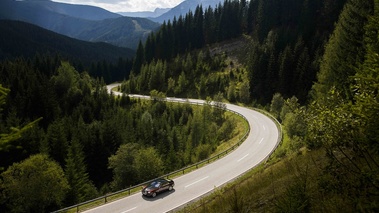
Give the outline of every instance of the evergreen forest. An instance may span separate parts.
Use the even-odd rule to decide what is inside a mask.
[[[211,156],[221,143],[231,139],[237,130],[237,121],[229,114],[210,105],[211,101],[225,101],[249,107],[258,107],[271,113],[283,126],[283,141],[267,163],[222,189],[218,189],[208,198],[185,208],[185,212],[379,212],[379,128],[379,74],[379,0],[226,0],[214,8],[202,8],[201,4],[195,10],[162,24],[159,30],[149,35],[145,43],[140,42],[133,61],[121,58],[117,63],[101,60],[88,65],[70,61],[57,55],[37,54],[32,57],[18,57],[0,61],[0,173],[0,211],[5,212],[47,212],[91,199],[109,192],[119,190],[180,168]],[[158,98],[150,101],[131,98],[126,95],[133,93],[204,99],[209,103],[202,107],[164,102]],[[119,89],[124,95],[117,97],[107,93],[106,84],[115,81],[123,81]],[[146,169],[152,163],[156,170]]]
[[[46,57],[43,62],[20,60],[0,62],[2,81],[2,115],[4,119],[0,125],[3,131],[0,150],[2,175],[2,208],[17,212],[33,212],[48,211],[82,202],[112,191],[116,191],[160,176],[209,157],[221,143],[233,137],[236,121],[221,109],[211,107],[210,102],[205,107],[146,100],[132,99],[125,95],[117,98],[109,94],[102,79],[95,79],[85,72],[80,73],[67,62],[56,60]],[[38,188],[46,182],[51,182],[52,186],[42,190]],[[54,176],[54,181],[48,179]]]

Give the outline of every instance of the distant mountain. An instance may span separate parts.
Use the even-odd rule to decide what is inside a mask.
[[[153,11],[149,11],[133,12],[118,12],[118,14],[125,16],[132,17],[149,18],[155,18],[162,15],[172,9],[170,8],[157,8]]]
[[[49,16],[67,16],[87,20],[100,20],[112,18],[117,18],[122,16],[119,14],[110,12],[104,9],[97,7],[85,5],[78,5],[62,3],[55,2],[46,0],[29,1],[1,0],[0,5],[0,17],[3,16],[9,19],[18,19],[24,21],[30,22],[34,22],[38,21],[41,22],[45,21],[44,18],[55,18]]]
[[[99,42],[100,41],[112,44],[117,46],[126,47],[133,49],[137,49],[138,44],[140,40],[145,41],[147,37],[151,32],[159,29],[160,24],[156,23],[144,18],[120,17],[122,18],[111,19],[107,19],[100,21],[95,22],[84,27],[76,33],[72,34],[73,37],[84,40],[89,41]]]
[[[26,57],[32,57],[37,53],[43,54],[47,53],[54,54],[58,54],[73,61],[80,61],[85,64],[90,64],[91,62],[104,60],[112,62],[116,62],[120,57],[125,58],[132,58],[135,53],[133,50],[119,47],[104,43],[96,43],[83,41],[64,36],[42,28],[25,22],[8,20],[0,20],[0,59],[19,57],[21,56]]]
[[[186,0],[181,3],[167,12],[158,17],[154,18],[150,18],[150,20],[161,23],[165,22],[163,21],[173,20],[174,16],[178,18],[180,15],[184,15],[183,16],[191,10],[193,13],[198,5],[202,5],[203,9],[204,10],[208,8],[210,6],[214,9],[219,3],[223,4],[224,0]]]
[[[113,13],[97,7],[80,5],[75,5],[60,3],[49,1],[24,1],[0,0],[0,19],[18,20],[30,23],[67,36],[88,41],[103,42],[109,43],[118,46],[136,49],[139,41],[142,40],[144,41],[149,33],[159,28],[160,24],[154,22],[150,20],[139,18],[134,18],[124,17],[119,14]]]

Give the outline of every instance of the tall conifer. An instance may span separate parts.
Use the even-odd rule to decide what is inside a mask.
[[[315,98],[321,100],[329,90],[335,87],[337,91],[345,97],[352,97],[349,93],[350,77],[354,75],[358,66],[362,63],[365,50],[363,41],[364,31],[364,26],[367,21],[367,16],[373,13],[373,0],[349,0],[346,4],[339,18],[339,20],[333,33],[326,47],[325,53],[321,64],[321,68],[318,77],[318,83],[315,84],[313,88],[315,93]]]

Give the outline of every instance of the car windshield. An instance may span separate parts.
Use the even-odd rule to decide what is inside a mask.
[[[157,187],[159,187],[161,183],[157,181],[154,181],[150,183],[150,186],[155,187],[159,188]]]

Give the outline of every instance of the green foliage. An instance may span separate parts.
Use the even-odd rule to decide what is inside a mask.
[[[10,142],[14,141],[22,137],[22,133],[33,127],[36,123],[42,119],[43,118],[40,118],[36,120],[27,124],[21,128],[15,127],[10,127],[10,132],[6,133],[0,132],[0,150],[7,150],[11,148]],[[0,84],[0,113],[3,111],[2,107],[6,102],[6,98],[10,90],[5,88]]]
[[[152,90],[151,92],[150,90],[150,95],[151,99],[155,100],[156,101],[163,101],[166,97],[164,93],[160,92],[159,92],[156,90]]]
[[[212,108],[210,98],[206,107],[197,107],[186,104],[177,104],[158,101],[165,97],[164,93],[156,89],[150,91],[155,100],[137,100],[124,96],[116,97],[108,95],[103,79],[92,79],[87,72],[80,73],[67,62],[59,63],[48,58],[31,63],[23,60],[0,62],[2,83],[11,86],[1,119],[8,121],[0,127],[29,123],[25,128],[35,127],[14,142],[24,145],[18,149],[0,149],[2,158],[1,167],[7,168],[14,162],[18,162],[40,152],[54,160],[58,166],[63,168],[68,187],[62,199],[48,207],[55,209],[59,206],[67,206],[90,199],[99,194],[127,187],[180,168],[186,165],[208,157],[216,149],[220,142],[229,139],[234,129],[233,123],[224,123],[227,119],[221,110]],[[187,73],[183,72],[181,84],[183,91],[189,84],[187,77],[195,78],[190,72],[197,65],[196,60],[200,60],[201,67],[211,66],[206,55],[195,57],[187,55]],[[143,65],[146,69],[144,79],[148,79],[150,75],[165,79],[167,64],[161,60],[148,65]],[[216,98],[221,106],[223,97],[220,93]],[[46,117],[46,119],[26,122],[36,117]],[[150,85],[158,85],[150,78]],[[8,209],[3,202],[1,208]],[[219,129],[229,130],[220,132]]]
[[[65,172],[68,182],[71,187],[67,194],[66,203],[72,205],[86,201],[94,198],[98,196],[97,189],[90,180],[87,171],[85,162],[84,155],[81,145],[75,138],[71,143],[71,144],[68,150],[67,158],[66,159]]]
[[[244,58],[248,69],[251,94],[260,104],[268,104],[275,93],[280,93],[285,98],[293,96],[298,97],[301,103],[305,103],[309,92],[316,78],[316,73],[318,72],[319,60],[323,53],[324,43],[333,29],[333,24],[336,20],[335,14],[328,12],[330,10],[338,14],[345,1],[335,1],[331,3],[328,1],[296,1],[259,0],[250,2],[249,11],[255,11],[250,20],[253,27],[252,34],[253,38],[247,47],[243,58]],[[310,26],[308,22],[313,22]]]
[[[285,152],[296,150],[296,155],[288,155],[284,162],[296,162],[296,168],[304,162],[303,155],[307,155],[305,149],[298,150],[305,143],[308,149],[317,150],[318,154],[312,157],[304,169],[292,169],[275,164],[272,169],[265,169],[256,173],[253,178],[246,177],[247,181],[238,181],[239,189],[212,199],[209,204],[201,204],[202,212],[240,212],[247,208],[251,212],[334,212],[343,210],[350,212],[377,212],[379,162],[378,155],[378,113],[379,109],[378,92],[379,49],[378,36],[378,21],[379,1],[350,1],[346,4],[327,47],[321,63],[321,70],[318,76],[318,81],[314,86],[312,91],[317,93],[307,106],[300,106],[298,98],[285,99],[280,95],[274,95],[271,102],[271,111],[283,121],[285,132],[287,132],[289,147],[278,149],[284,157]],[[293,94],[290,90],[309,86],[305,70],[316,67],[321,54],[312,59],[308,55],[321,53],[316,49],[310,50],[308,38],[300,38],[294,43],[281,46],[283,34],[272,31],[262,28],[255,34],[264,41],[263,44],[253,43],[249,60],[249,75],[253,96],[261,97],[266,96],[265,89],[269,78],[274,87],[273,91],[278,91],[288,97]],[[321,16],[331,16],[336,4],[343,2],[324,1]],[[259,1],[258,10],[266,4],[270,5],[272,1]],[[265,10],[261,10],[259,22],[272,21],[263,19]],[[309,8],[310,1],[299,1]],[[283,176],[277,174],[286,169],[288,173]],[[246,196],[241,196],[247,191],[255,191]],[[277,9],[271,4],[274,16]],[[282,87],[277,90],[275,82]],[[273,75],[272,70],[280,71]],[[284,84],[291,84],[292,89]],[[263,180],[270,180],[266,185]],[[266,203],[274,203],[271,207]],[[375,2],[374,14],[372,9]],[[265,33],[269,35],[265,40]],[[298,59],[295,64],[293,59]]]
[[[285,187],[284,193],[276,199],[274,204],[275,206],[275,212],[310,212],[310,199],[308,189],[308,180],[307,167],[304,172],[296,175],[295,179],[291,185]]]
[[[277,93],[273,96],[270,107],[270,112],[277,118],[279,118],[280,114],[282,110],[282,108],[284,104],[284,98],[280,95],[282,94]]]
[[[121,88],[123,92],[130,93],[148,94],[152,91],[162,92],[170,96],[191,97],[205,97],[218,91],[227,91],[227,80],[225,76],[219,76],[217,72],[225,66],[224,63],[225,57],[221,55],[210,56],[209,53],[204,54],[202,51],[199,51],[197,57],[193,57],[191,52],[183,56],[178,56],[172,61],[153,60],[149,63],[142,65],[139,75],[131,74],[128,81],[124,82]],[[244,94],[244,101],[249,100],[249,94],[248,87],[245,83]]]
[[[250,81],[246,80],[245,81],[244,80],[240,86],[239,93],[239,99],[241,102],[246,104],[249,103],[251,98],[250,97],[250,87],[249,82]]]
[[[248,5],[243,1],[226,1],[222,4],[220,4],[214,9],[211,7],[203,9],[201,5],[197,6],[194,12],[190,11],[186,14],[179,17],[175,17],[172,21],[164,22],[158,32],[150,34],[143,47],[139,47],[137,51],[136,61],[140,62],[140,61],[149,63],[154,59],[170,60],[178,55],[192,50],[201,48],[208,44],[210,44],[238,37],[247,31],[247,24],[249,18],[247,13]],[[139,70],[133,70],[138,73]],[[134,68],[138,69],[139,67]]]
[[[235,102],[236,100],[236,87],[233,81],[229,86],[228,88],[227,95],[227,99],[231,101],[231,102]]]
[[[290,138],[294,138],[295,136],[299,136],[304,137],[306,132],[306,123],[304,119],[305,113],[300,110],[297,110],[294,112],[287,113],[284,119],[283,124],[285,128],[286,132]]]
[[[378,68],[377,57],[378,51],[377,47],[378,39],[376,30],[378,14],[377,8],[379,3],[375,1],[375,11],[374,15],[370,15],[370,11],[365,13],[354,12],[357,16],[361,15],[364,20],[368,19],[368,23],[365,29],[365,40],[369,42],[360,50],[367,50],[364,52],[365,58],[362,66],[361,52],[351,53],[355,60],[350,62],[358,66],[358,69],[354,69],[342,75],[334,73],[340,77],[341,81],[329,79],[336,86],[330,88],[329,92],[321,93],[322,90],[318,91],[324,97],[319,99],[309,106],[310,114],[308,120],[307,145],[312,148],[322,146],[327,151],[327,156],[330,160],[327,169],[324,170],[325,174],[320,186],[323,190],[327,191],[329,196],[333,197],[337,196],[346,201],[352,203],[355,209],[370,211],[377,208],[377,204],[373,202],[377,197],[378,182],[377,175],[379,171],[378,162],[378,147],[377,128],[372,126],[377,124],[378,101],[377,100],[377,72]],[[351,14],[351,10],[366,8],[373,2],[369,1],[357,8],[357,2],[351,1],[346,6],[344,11],[341,15],[340,24],[346,26],[347,17]],[[341,51],[338,46],[334,46],[331,51]],[[344,31],[339,32],[343,35]],[[341,28],[336,27],[336,30]]]
[[[138,175],[135,175],[139,172],[136,169],[135,161],[139,149],[140,151],[140,145],[133,143],[129,143],[127,144],[121,145],[115,154],[109,157],[109,168],[113,170],[113,180],[111,184],[112,189],[118,190],[129,187],[139,181]]]
[[[2,111],[2,107],[6,102],[6,97],[9,92],[9,89],[5,88],[0,84],[0,103],[1,109],[0,107],[0,112]]]
[[[352,99],[349,86],[351,83],[350,77],[354,75],[358,66],[363,62],[365,51],[363,40],[364,36],[364,27],[367,22],[367,18],[373,11],[373,0],[364,1],[356,0],[349,0],[340,15],[339,20],[330,39],[328,41],[318,75],[318,82],[313,87],[314,98],[321,102],[325,98],[325,94],[333,88],[343,96]]]
[[[6,204],[12,212],[41,212],[50,211],[55,208],[61,206],[67,192],[70,187],[62,169],[58,164],[50,159],[45,155],[40,154],[32,156],[20,163],[15,163],[0,175],[3,177],[0,185],[2,192],[2,203]]]
[[[163,162],[156,149],[152,147],[147,147],[149,148],[144,148],[139,150],[135,158],[135,166],[137,173],[138,174],[134,174],[139,178],[139,181],[146,181],[160,176],[164,174],[164,170],[165,171]]]

